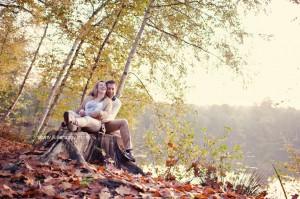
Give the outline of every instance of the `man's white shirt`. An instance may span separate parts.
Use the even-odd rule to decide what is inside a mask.
[[[122,104],[119,98],[114,98],[116,99],[112,101],[112,109],[109,116],[108,120],[114,120],[116,117],[120,109]]]

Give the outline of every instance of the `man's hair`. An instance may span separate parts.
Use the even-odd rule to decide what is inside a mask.
[[[106,80],[106,85],[111,84],[115,84],[117,83],[113,80],[108,80],[107,82]]]

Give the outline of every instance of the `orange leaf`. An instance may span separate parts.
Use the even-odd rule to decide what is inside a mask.
[[[175,159],[170,159],[166,160],[166,166],[169,167],[174,166],[177,162],[179,160]]]
[[[185,191],[189,192],[189,191],[193,190],[193,186],[190,184],[185,184],[183,187]]]
[[[205,187],[203,194],[204,192],[204,194],[209,196],[210,195],[217,193],[216,192],[213,188],[209,187]]]
[[[204,194],[197,194],[193,197],[196,199],[208,199],[208,196]]]
[[[175,150],[176,146],[174,143],[173,143],[169,142],[167,145],[169,146],[167,147],[174,148]]]
[[[239,198],[239,197],[236,193],[229,191],[223,194],[223,195],[228,197],[231,198]]]
[[[161,195],[159,191],[155,191],[152,196],[155,197],[161,197]]]
[[[104,166],[100,166],[97,168],[97,172],[102,173],[105,171],[105,167]]]
[[[175,189],[181,192],[188,191],[186,192],[191,192],[189,191],[193,190],[193,188],[191,184],[186,184],[182,186],[179,186],[175,187]]]

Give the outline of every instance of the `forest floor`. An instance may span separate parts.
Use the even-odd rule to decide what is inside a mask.
[[[31,145],[4,138],[2,133],[0,140],[0,198],[101,198],[170,198],[195,198],[202,199],[211,198],[215,199],[222,198],[254,198],[258,199],[265,198],[266,192],[262,192],[259,196],[246,196],[233,191],[228,188],[227,190],[186,183],[181,183],[175,180],[168,181],[160,177],[152,177],[151,174],[141,175],[134,175],[122,170],[117,169],[111,164],[104,166],[93,166],[95,172],[89,172],[73,161],[62,156],[60,157],[60,163],[46,164],[41,163],[38,158],[42,151],[33,150]]]

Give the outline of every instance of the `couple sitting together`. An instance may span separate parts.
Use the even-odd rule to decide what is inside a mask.
[[[97,82],[93,89],[83,101],[79,108],[75,111],[68,111],[64,113],[64,119],[65,123],[70,131],[74,132],[81,129],[90,133],[97,133],[99,132],[111,134],[116,134],[120,135],[125,149],[124,156],[129,160],[134,162],[135,160],[131,152],[132,148],[131,138],[130,134],[127,120],[123,119],[115,119],[118,113],[121,106],[121,101],[115,96],[116,84],[112,79],[108,81],[101,81]]]

